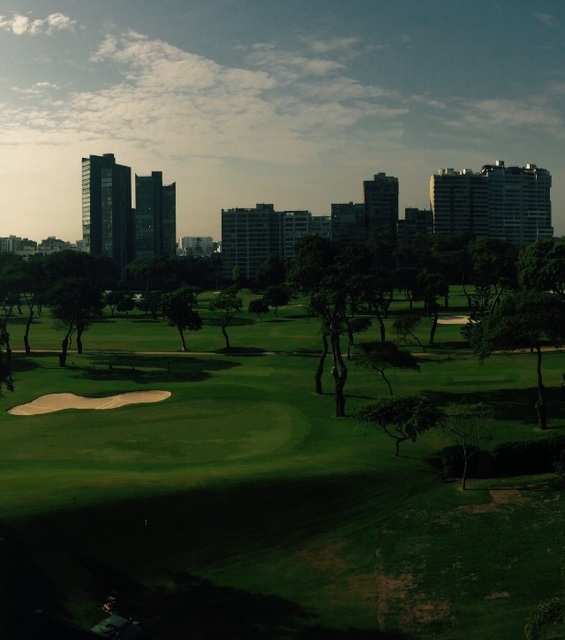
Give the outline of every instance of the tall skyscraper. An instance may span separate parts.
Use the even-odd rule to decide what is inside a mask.
[[[449,235],[467,233],[477,236],[497,237],[519,245],[528,244],[538,239],[553,238],[551,211],[551,175],[547,170],[539,168],[534,164],[506,167],[502,160],[492,165],[484,165],[478,174],[469,169],[458,171],[451,169],[442,169],[430,179],[430,199],[433,216],[434,233]]]
[[[551,203],[550,193],[552,181],[550,172],[533,164],[527,164],[523,167],[513,166],[506,167],[504,161],[500,160],[493,165],[484,165],[480,173],[487,178],[489,198],[489,235],[505,239],[515,244],[527,244],[539,239],[553,238]]]
[[[151,176],[135,176],[136,207],[135,212],[135,259],[145,259],[162,256],[167,257],[174,257],[176,253],[176,183],[169,185],[163,185],[162,171],[153,171]]]
[[[385,173],[377,173],[372,181],[364,181],[364,199],[365,215],[366,237],[369,237],[372,228],[377,226],[389,228],[396,237],[398,218],[399,220],[399,183],[398,178],[386,175]]]
[[[117,165],[113,154],[105,154],[101,156],[91,156],[82,159],[82,222],[84,251],[93,255],[111,257],[120,272],[133,258],[134,253],[133,240],[133,219],[131,201],[131,167]]]
[[[439,169],[439,173],[430,178],[430,201],[433,214],[433,228],[434,234],[455,235],[466,233],[477,236],[488,235],[489,200],[488,195],[488,185],[483,176],[468,169],[457,171],[451,168]]]

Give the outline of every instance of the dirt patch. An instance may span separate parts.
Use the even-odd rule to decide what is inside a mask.
[[[489,493],[494,503],[506,505],[527,505],[531,503],[531,499],[520,491],[512,489],[502,489],[498,490],[490,490]]]
[[[479,504],[463,505],[459,506],[457,509],[461,512],[468,514],[479,514],[492,513],[498,511],[499,509],[498,505],[492,502],[490,503]]]
[[[349,564],[345,561],[341,554],[343,546],[343,542],[334,541],[330,541],[320,548],[301,551],[296,555],[312,567],[320,571],[333,572],[340,572],[345,571],[349,568]]]
[[[490,600],[502,599],[509,598],[510,596],[509,592],[505,591],[501,591],[503,592],[495,592],[486,596],[485,599]]]

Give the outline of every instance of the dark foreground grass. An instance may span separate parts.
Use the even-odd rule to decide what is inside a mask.
[[[444,443],[438,433],[404,447],[400,458],[392,457],[393,444],[385,435],[350,418],[334,419],[329,371],[323,397],[311,394],[317,339],[315,325],[308,319],[286,317],[282,322],[262,323],[249,317],[238,336],[249,355],[221,353],[220,330],[201,336],[201,353],[162,353],[175,331],[163,324],[139,321],[140,330],[128,331],[132,319],[99,324],[88,335],[86,355],[72,354],[67,369],[60,369],[52,353],[15,357],[16,393],[3,398],[4,408],[56,391],[101,396],[122,391],[168,389],[173,395],[161,403],[125,407],[110,411],[66,411],[35,417],[0,416],[0,536],[1,637],[11,637],[38,605],[56,617],[86,628],[100,619],[100,603],[115,588],[123,608],[160,640],[188,638],[519,638],[527,614],[538,601],[555,593],[559,584],[558,556],[562,546],[563,507],[561,494],[550,487],[548,478],[470,481],[467,493],[442,479],[433,459]],[[452,349],[443,342],[421,359],[421,374],[392,374],[395,392],[428,393],[441,403],[463,398],[485,399],[498,409],[494,441],[547,436],[536,429],[532,408],[536,366],[530,354],[499,356],[480,366],[461,348]],[[346,411],[385,392],[382,382],[351,365]],[[554,433],[565,424],[558,386],[564,364],[562,353],[544,356]],[[217,352],[205,354],[204,342],[214,334],[218,332]]]

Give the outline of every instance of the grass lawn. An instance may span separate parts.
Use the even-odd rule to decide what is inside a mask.
[[[17,624],[39,606],[58,619],[87,628],[101,619],[100,606],[107,593],[117,589],[121,606],[159,640],[186,638],[380,638],[513,639],[520,637],[527,614],[541,600],[559,592],[559,556],[563,543],[563,499],[545,477],[469,481],[469,492],[443,480],[434,460],[444,443],[439,432],[402,446],[400,458],[393,457],[393,443],[386,435],[349,417],[335,420],[329,365],[324,380],[324,396],[312,394],[319,341],[317,326],[298,303],[268,314],[263,322],[245,312],[229,330],[234,351],[226,355],[219,326],[211,324],[205,294],[201,298],[204,329],[186,336],[190,352],[182,354],[177,330],[139,314],[102,320],[84,336],[84,355],[71,352],[66,369],[59,368],[56,353],[61,338],[46,315],[36,320],[31,331],[32,356],[14,353],[15,391],[0,400],[5,409],[46,393],[67,392],[96,397],[151,388],[172,392],[168,400],[104,411],[69,410],[34,416],[0,415],[0,603],[0,637],[9,638]],[[491,402],[497,411],[495,441],[547,437],[534,426],[535,360],[529,353],[494,356],[480,366],[463,347],[457,325],[439,325],[435,347],[420,356],[421,373],[390,373],[395,394],[426,392],[442,403],[467,397]],[[558,393],[565,360],[561,352],[544,355],[544,373],[550,399],[550,424],[556,434],[565,423],[565,406]],[[388,392],[383,382],[352,364],[346,389],[348,415],[358,405]],[[24,321],[16,319],[10,328],[14,350]],[[363,339],[377,339],[375,326]]]

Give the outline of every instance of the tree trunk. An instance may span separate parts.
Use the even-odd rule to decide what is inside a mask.
[[[392,387],[390,382],[386,376],[384,372],[384,370],[379,370],[382,377],[382,378],[387,385],[389,390],[389,395],[392,396],[393,394],[393,392]]]
[[[186,343],[185,340],[184,331],[180,328],[178,328],[178,330],[181,340],[182,347],[182,351],[187,351]]]
[[[25,328],[24,337],[24,341],[25,353],[29,355],[31,352],[31,348],[29,342],[29,335],[31,326],[33,321],[34,313],[33,309],[31,307],[29,310],[29,315],[27,319]]]
[[[377,319],[379,324],[380,336],[382,342],[386,342],[386,326],[385,328],[384,320],[380,311],[378,305],[375,305],[375,311]]]
[[[437,329],[438,323],[438,311],[437,309],[432,312],[432,322],[430,331],[430,335],[429,344],[432,345],[434,344],[435,334]]]
[[[83,351],[82,336],[84,331],[84,327],[81,322],[81,324],[77,326],[77,334],[76,338],[77,348],[77,353],[82,355]]]
[[[334,379],[335,393],[335,417],[345,417],[345,399],[344,390],[347,379],[348,372],[341,353],[339,333],[334,333],[331,338],[333,359],[332,375]]]
[[[59,356],[59,363],[62,368],[66,366],[67,355],[70,335],[71,331],[69,331],[65,336],[61,344],[62,350]]]
[[[226,351],[230,351],[230,344],[229,337],[226,330],[226,325],[222,325],[222,333],[224,337],[226,346]]]
[[[545,394],[545,388],[543,382],[541,369],[542,357],[541,347],[538,343],[535,347],[537,359],[537,375],[538,397],[535,406],[538,419],[538,424],[541,430],[547,429],[547,408]]]
[[[323,349],[318,362],[318,366],[315,375],[315,389],[314,393],[320,396],[323,392],[322,387],[322,377],[324,369],[325,362],[328,352],[328,340],[326,335],[322,333]]]

